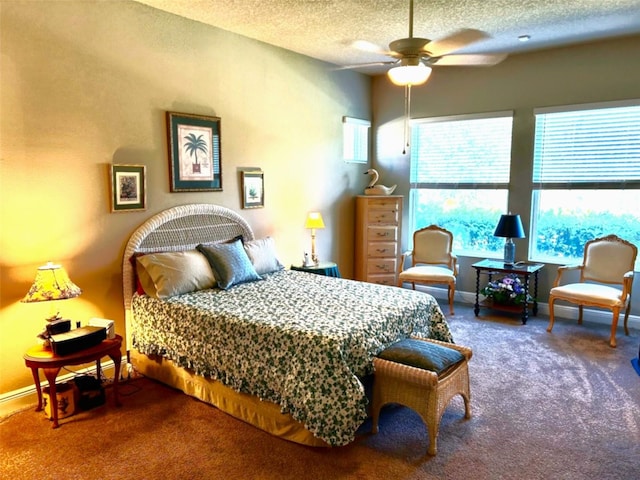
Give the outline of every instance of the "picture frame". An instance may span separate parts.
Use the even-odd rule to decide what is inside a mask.
[[[241,171],[242,205],[242,209],[259,208],[264,207],[264,173],[259,170],[255,170],[251,171]]]
[[[146,181],[146,165],[111,164],[110,169],[110,186],[111,208],[112,213],[119,212],[146,210],[146,198],[147,194]]]
[[[222,191],[221,134],[221,119],[216,117],[174,112],[167,111],[166,116],[168,143],[170,183],[170,192]]]

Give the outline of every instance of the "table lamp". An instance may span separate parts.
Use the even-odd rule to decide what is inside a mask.
[[[316,229],[321,229],[325,228],[325,226],[321,214],[318,212],[309,212],[307,216],[305,224],[305,228],[311,229],[311,258],[314,265],[317,266],[319,263],[318,258],[316,252],[315,245]]]
[[[511,267],[515,261],[515,245],[512,240],[514,238],[525,238],[525,235],[522,223],[519,215],[513,215],[509,213],[501,215],[499,222],[494,232],[494,236],[506,238],[504,249],[504,264]]]
[[[83,291],[71,281],[65,269],[61,266],[49,262],[38,268],[35,280],[28,292],[21,302],[27,303],[68,299],[78,297]],[[62,319],[57,311],[47,319],[47,323]]]

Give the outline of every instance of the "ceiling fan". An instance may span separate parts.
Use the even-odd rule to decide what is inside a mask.
[[[392,82],[401,86],[425,84],[430,75],[432,66],[492,66],[498,64],[506,58],[507,54],[451,54],[471,44],[491,37],[485,32],[474,29],[462,29],[438,40],[432,40],[413,36],[413,13],[414,1],[410,0],[409,19],[409,37],[392,41],[389,45],[389,51],[367,41],[357,41],[353,43],[354,47],[364,51],[386,55],[394,60],[342,66],[337,69],[351,69],[370,66],[385,65],[395,65],[387,73]]]
[[[341,70],[380,65],[394,65],[386,74],[394,84],[405,87],[404,143],[403,154],[406,154],[406,149],[409,145],[409,122],[411,107],[411,86],[425,84],[431,74],[432,66],[492,66],[498,64],[506,58],[507,54],[451,54],[454,52],[474,43],[491,37],[485,32],[474,29],[461,29],[443,38],[434,41],[425,38],[413,37],[413,13],[414,1],[410,0],[409,9],[409,37],[392,41],[389,45],[389,50],[385,50],[378,46],[366,41],[355,41],[353,46],[361,50],[386,55],[394,60],[343,66],[335,69]]]

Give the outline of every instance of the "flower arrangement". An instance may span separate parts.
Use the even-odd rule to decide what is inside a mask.
[[[490,282],[479,292],[488,298],[492,299],[494,303],[508,305],[522,305],[525,301],[529,302],[534,299],[528,294],[525,294],[525,289],[520,279],[517,275],[508,275],[500,279]]]

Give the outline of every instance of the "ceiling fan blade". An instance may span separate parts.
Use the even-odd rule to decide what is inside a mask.
[[[396,53],[383,48],[371,42],[366,41],[362,40],[352,42],[352,47],[362,51],[384,55],[395,55]]]
[[[397,63],[397,61],[382,61],[378,62],[375,62],[356,64],[342,66],[338,66],[337,67],[330,69],[334,71],[347,70],[375,66],[392,65]]]
[[[502,54],[476,54],[448,55],[434,60],[432,65],[441,66],[493,66],[503,61],[508,55],[504,53]]]
[[[491,37],[488,34],[482,31],[474,29],[461,29],[441,39],[432,41],[427,44],[423,47],[423,50],[433,57],[438,57],[443,56],[453,51],[458,50],[471,44]]]

